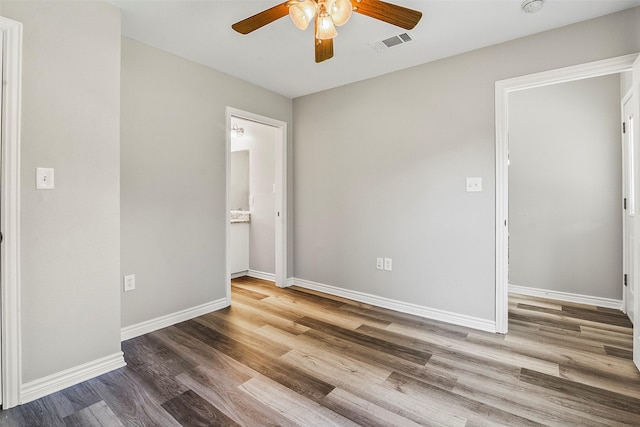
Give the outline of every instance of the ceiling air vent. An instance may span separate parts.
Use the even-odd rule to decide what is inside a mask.
[[[403,33],[383,40],[371,42],[369,44],[375,51],[380,52],[384,51],[392,47],[400,45],[407,42],[412,41],[411,36],[407,33]]]

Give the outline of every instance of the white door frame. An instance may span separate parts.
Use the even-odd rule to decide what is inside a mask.
[[[517,91],[600,76],[624,72],[632,70],[632,65],[638,54],[622,56],[518,77],[495,82],[495,95],[496,169],[495,173],[496,187],[496,213],[495,217],[496,241],[496,264],[495,268],[496,278],[495,312],[496,332],[506,334],[508,330],[508,124],[509,93]]]
[[[4,96],[2,100],[2,157],[0,209],[0,228],[4,237],[0,257],[1,338],[0,346],[1,368],[0,383],[3,409],[7,409],[20,403],[20,390],[22,382],[21,353],[20,282],[20,167],[21,74],[22,42],[22,24],[0,16],[0,29],[3,33],[4,45],[3,76],[6,83],[4,87]]]
[[[630,141],[633,145],[633,141],[626,140],[630,135],[631,128],[628,133],[621,133],[622,165],[622,177],[623,181],[621,198],[626,199],[629,193],[628,205],[627,208],[622,210],[623,249],[623,273],[629,272],[634,267],[629,265],[629,260],[634,258],[630,256],[633,252],[633,236],[629,239],[627,219],[635,216],[635,194],[629,192],[629,178],[628,174],[634,174],[630,169],[630,161],[628,153],[628,145]],[[633,102],[633,87],[622,97],[620,104],[621,117],[623,122],[627,121],[625,106],[628,103]],[[623,283],[622,290],[622,311],[629,316],[628,303],[634,304],[634,301],[627,301],[627,291]],[[635,276],[629,274],[630,279]],[[634,313],[632,305],[631,313]],[[631,150],[632,154],[636,150]],[[629,286],[634,285],[629,282]],[[634,323],[634,318],[630,320]]]
[[[640,120],[640,54],[632,65],[632,82],[633,98],[632,109],[635,125],[635,129],[633,138],[635,161],[634,167],[635,179],[635,210],[637,213],[638,208],[637,204],[640,197],[640,132],[637,124]],[[640,370],[640,291],[640,273],[640,257],[635,256],[633,269],[634,275],[631,279],[633,283],[635,293],[634,310],[633,349],[633,360],[637,368]],[[640,215],[634,215],[634,254],[640,254]]]
[[[230,167],[231,145],[231,121],[232,117],[249,120],[276,128],[275,183],[276,192],[275,197],[276,216],[275,233],[275,286],[286,287],[287,279],[287,205],[287,126],[285,122],[227,106],[226,111],[226,265],[227,299],[231,304],[231,277],[229,253],[230,225]]]

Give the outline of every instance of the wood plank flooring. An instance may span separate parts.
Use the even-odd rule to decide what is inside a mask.
[[[128,366],[33,402],[0,413],[0,426],[418,426],[605,426],[640,425],[640,374],[632,363],[632,328],[626,316],[616,310],[510,295],[509,335],[496,335],[450,325],[296,288],[279,289],[269,282],[244,277],[233,281],[231,307],[124,342],[123,348]]]

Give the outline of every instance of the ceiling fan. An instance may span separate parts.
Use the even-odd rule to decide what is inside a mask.
[[[344,25],[351,17],[352,11],[410,30],[414,28],[422,17],[422,12],[378,0],[289,0],[251,16],[232,25],[233,29],[242,34],[248,34],[289,14],[295,26],[304,31],[313,19],[315,30],[315,60],[317,64],[333,57],[333,38],[337,35],[336,26]]]

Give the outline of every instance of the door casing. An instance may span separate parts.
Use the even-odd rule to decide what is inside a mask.
[[[3,34],[3,78],[5,82],[2,99],[1,163],[0,206],[0,229],[3,234],[2,250],[0,252],[0,298],[1,304],[0,331],[0,385],[3,410],[20,404],[20,392],[22,381],[21,356],[20,279],[20,144],[21,98],[22,24],[0,16],[0,30]]]
[[[633,94],[632,111],[636,124],[636,130],[633,136],[635,163],[635,201],[636,205],[640,196],[640,133],[637,128],[637,124],[640,119],[640,54],[632,65],[632,86]],[[640,370],[640,290],[640,274],[636,274],[640,271],[640,257],[635,256],[633,260],[634,264],[633,269],[636,273],[632,279],[635,292],[634,311],[633,348],[633,360],[637,368]],[[634,220],[634,242],[635,246],[634,250],[635,254],[640,254],[640,215],[635,215]]]
[[[622,292],[623,298],[623,310],[629,317],[632,322],[634,322],[634,301],[632,295],[634,290],[634,283],[629,279],[635,276],[633,269],[634,247],[634,216],[636,215],[635,198],[633,192],[634,185],[632,183],[635,159],[633,159],[633,141],[631,141],[633,129],[631,127],[635,125],[630,117],[633,117],[632,111],[633,91],[631,89],[623,98],[621,102],[621,115],[626,131],[622,133],[622,150],[623,156],[622,160],[623,170],[623,196],[625,207],[622,212],[623,218],[623,243],[624,247],[623,260],[623,271],[625,275],[627,283],[624,283]]]

